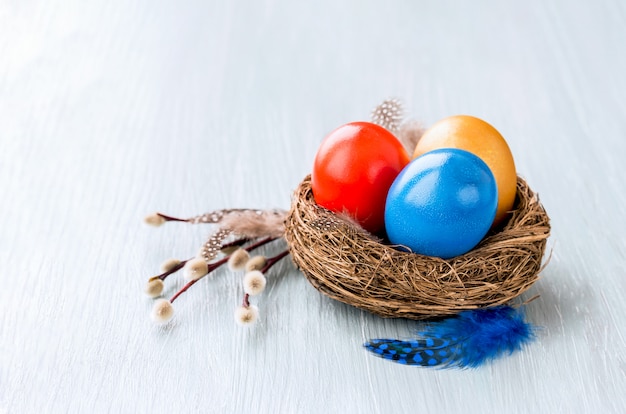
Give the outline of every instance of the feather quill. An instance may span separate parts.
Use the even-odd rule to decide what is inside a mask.
[[[411,340],[383,339],[373,339],[364,344],[365,348],[378,356],[401,364],[445,368],[476,368],[499,357],[519,350],[535,338],[535,326],[525,321],[523,309],[509,306],[496,306],[496,307],[464,311],[453,317],[430,323],[425,330],[418,332],[419,338]]]

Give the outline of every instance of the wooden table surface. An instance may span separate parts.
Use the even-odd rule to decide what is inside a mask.
[[[71,0],[31,1],[3,0],[0,9],[0,264],[0,413],[407,413],[411,412],[550,413],[626,413],[626,195],[626,4],[622,1],[333,1],[253,1]],[[233,323],[233,310],[242,300],[241,276],[225,270],[199,282],[175,303],[175,320],[161,328],[148,319],[153,302],[141,292],[164,258],[193,256],[211,229],[170,223],[156,230],[142,224],[143,215],[157,210],[182,217],[229,207],[288,208],[292,192],[311,168],[317,145],[328,132],[345,122],[368,119],[372,107],[389,96],[401,98],[409,115],[427,126],[444,117],[462,112],[486,119],[504,134],[515,156],[518,171],[538,193],[552,220],[551,261],[526,297],[542,296],[527,306],[528,319],[541,326],[539,340],[521,352],[476,370],[434,370],[401,366],[369,355],[360,345],[369,337],[410,337],[419,324],[404,320],[385,320],[324,297],[287,261],[271,271],[267,291],[253,301],[260,309],[260,322],[249,330]],[[184,283],[180,277],[166,287],[169,295]]]

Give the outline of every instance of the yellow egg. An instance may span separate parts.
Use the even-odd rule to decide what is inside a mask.
[[[412,158],[419,157],[427,152],[441,148],[453,148],[462,149],[472,153],[482,159],[490,168],[495,178],[498,190],[498,206],[494,223],[494,227],[507,219],[515,201],[517,176],[513,157],[508,145],[500,133],[488,123],[475,117],[464,115],[457,115],[440,120],[425,132],[419,141]]]

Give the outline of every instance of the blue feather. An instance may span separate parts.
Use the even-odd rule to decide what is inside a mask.
[[[500,356],[517,351],[535,338],[533,325],[525,321],[523,309],[509,306],[497,306],[495,307],[464,311],[455,316],[431,323],[422,331],[418,332],[418,339],[404,341],[393,339],[373,339],[364,344],[365,348],[378,356],[403,364],[447,368],[471,368],[478,367]]]

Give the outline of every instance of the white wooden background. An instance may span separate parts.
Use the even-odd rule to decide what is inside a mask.
[[[5,0],[0,1],[0,347],[0,413],[191,413],[343,413],[474,412],[617,413],[626,411],[626,194],[626,4],[623,0],[581,1],[297,1]],[[271,273],[268,291],[256,301],[262,313],[260,324],[248,331],[233,324],[233,309],[241,300],[240,276],[224,271],[196,285],[176,302],[176,319],[164,329],[153,325],[148,317],[152,301],[141,294],[145,282],[165,257],[190,257],[210,232],[209,228],[170,224],[158,229],[145,227],[140,218],[155,210],[184,216],[227,207],[288,208],[292,191],[310,169],[317,146],[326,133],[345,122],[367,119],[371,108],[388,95],[402,98],[410,114],[428,125],[448,115],[467,113],[487,119],[503,133],[514,152],[518,170],[539,194],[552,219],[551,262],[529,294],[542,297],[528,306],[528,317],[543,328],[538,341],[522,352],[480,369],[440,371],[400,366],[368,355],[360,346],[368,337],[407,337],[419,326],[413,321],[381,319],[323,297],[287,262]],[[183,285],[178,279],[167,292]]]

